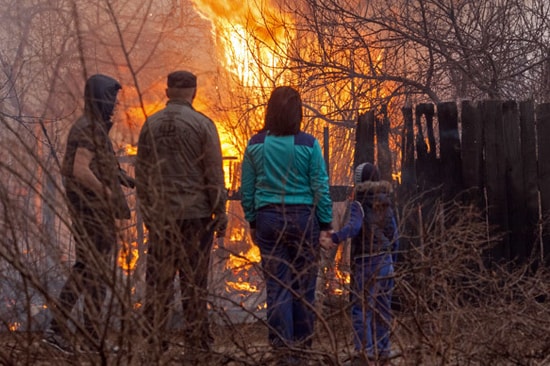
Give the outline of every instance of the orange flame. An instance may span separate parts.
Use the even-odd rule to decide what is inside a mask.
[[[127,121],[134,122],[138,122],[136,123],[142,124],[146,117],[151,115],[162,109],[164,105],[163,101],[156,101],[158,102],[144,104],[144,107],[138,106],[129,107],[125,109],[126,117]]]
[[[130,144],[126,144],[124,150],[126,155],[133,156],[137,154],[137,146],[135,146]]]
[[[252,244],[246,252],[241,252],[238,254],[230,254],[229,258],[226,264],[226,269],[236,268],[243,269],[247,270],[255,264],[259,263],[261,261],[261,257],[260,252],[258,247]]]
[[[242,281],[242,279],[238,279],[240,280],[236,282],[234,281],[226,281],[226,291],[228,292],[232,292],[232,290],[251,292],[258,292],[259,290],[256,286],[251,284],[247,282]]]
[[[191,0],[200,15],[212,23],[212,29],[218,49],[219,59],[224,69],[244,87],[252,100],[262,99],[258,106],[263,103],[262,89],[271,89],[274,85],[286,82],[286,75],[283,71],[287,60],[283,59],[296,37],[292,27],[294,20],[290,15],[279,12],[273,0],[258,0],[235,2],[230,2],[223,0]],[[227,158],[239,157],[239,153],[232,143],[230,137],[239,133],[229,128],[225,130],[219,125],[220,137],[223,155],[226,187],[231,187],[231,178],[232,160]],[[259,249],[252,244],[248,249],[235,254],[231,254],[226,264],[227,269],[247,271],[260,260]],[[124,255],[122,250],[119,260],[119,265],[128,272],[137,260],[137,250],[127,248]],[[259,291],[256,286],[245,281],[239,275],[237,281],[226,281],[227,289],[254,292]],[[141,108],[128,109],[127,115],[141,117],[152,114],[164,106],[159,103],[155,103]],[[333,291],[338,292],[350,282],[350,274],[337,267],[333,271],[339,285]],[[317,97],[318,109],[327,115],[333,108],[333,104],[326,104],[322,96]],[[232,241],[246,242],[243,227],[230,234]],[[383,59],[383,51],[374,56],[375,68],[382,67]],[[375,97],[379,99],[390,94],[381,89]],[[348,93],[335,93],[335,99],[348,98]],[[125,149],[129,155],[135,154],[136,149],[130,145]],[[363,109],[369,108],[366,99],[358,108]],[[346,101],[339,101],[334,105],[340,105]],[[341,84],[334,89],[344,89]],[[199,103],[198,109],[206,107]],[[346,52],[341,57],[348,57]],[[341,83],[349,83],[348,79]]]
[[[335,295],[344,295],[351,281],[351,275],[348,271],[342,270],[341,265],[345,262],[344,258],[344,246],[342,245],[338,247],[335,257],[334,262],[337,265],[330,271],[327,267],[325,270],[325,274],[329,277],[328,281],[325,286],[328,291]]]
[[[18,322],[14,322],[14,323],[9,324],[9,330],[13,332],[13,331],[17,331],[20,327],[22,325]]]
[[[118,259],[117,257],[117,262],[120,268],[124,270],[125,272],[130,273],[135,270],[137,262],[139,255],[138,245],[136,241],[135,241],[130,244],[123,242],[123,243],[120,249]]]
[[[274,7],[271,1],[265,0],[230,2],[223,0],[192,0],[199,14],[212,22],[214,35],[220,48],[220,54],[224,57],[222,61],[224,68],[234,74],[244,87],[271,86],[273,81],[279,76],[279,68],[284,62],[274,50],[287,50],[294,35],[284,24],[293,23],[288,14],[286,17],[279,12],[273,11]]]

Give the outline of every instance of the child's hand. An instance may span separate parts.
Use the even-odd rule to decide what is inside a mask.
[[[320,236],[320,244],[322,248],[326,250],[331,250],[333,249],[338,245],[332,241],[332,239],[331,235],[333,231],[331,230],[329,231],[321,231]]]

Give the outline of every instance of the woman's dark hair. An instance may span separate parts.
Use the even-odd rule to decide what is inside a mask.
[[[302,112],[302,102],[299,93],[291,87],[286,86],[282,86],[274,89],[268,102],[263,131],[269,131],[271,135],[282,136],[295,135],[300,131],[300,127],[303,115]]]

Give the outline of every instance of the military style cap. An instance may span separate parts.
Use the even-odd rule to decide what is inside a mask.
[[[197,80],[196,76],[192,73],[187,71],[174,71],[168,75],[167,84],[168,88],[195,88],[197,85]]]

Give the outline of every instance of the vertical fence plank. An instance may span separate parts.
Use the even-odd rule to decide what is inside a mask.
[[[539,209],[538,196],[537,175],[536,138],[534,101],[526,101],[520,103],[520,125],[521,145],[522,169],[524,187],[525,201],[525,219],[523,231],[526,243],[526,247],[520,255],[524,255],[526,259],[535,254],[537,248]]]
[[[376,132],[377,154],[378,165],[380,169],[381,179],[388,181],[392,181],[392,164],[391,153],[389,145],[389,138],[390,124],[387,113],[387,105],[383,105],[381,108],[381,112],[376,121]]]
[[[416,108],[416,124],[417,128],[416,143],[417,158],[416,171],[418,185],[421,191],[430,193],[433,198],[440,195],[436,188],[442,184],[439,163],[436,152],[437,148],[433,127],[434,108],[434,104],[419,104]],[[423,115],[425,119],[425,127],[422,121]],[[428,210],[430,208],[428,204],[427,206]]]
[[[408,107],[404,107],[402,110],[404,121],[404,125],[402,137],[402,149],[401,172],[400,196],[405,197],[410,197],[416,189],[415,158],[414,136],[413,115],[412,108]]]
[[[460,152],[461,147],[458,126],[458,111],[456,103],[452,102],[440,103],[437,106],[439,127],[441,171],[443,187],[442,186],[443,199],[446,201],[455,198],[463,189],[461,159]]]
[[[476,204],[479,208],[484,209],[483,186],[483,176],[482,172],[483,164],[483,133],[481,111],[478,105],[465,100],[462,104],[461,124],[462,130],[462,142],[461,149],[462,171],[463,183],[465,190],[464,198],[466,202],[470,202]]]
[[[484,134],[485,156],[484,167],[487,197],[487,212],[489,223],[496,226],[497,234],[508,233],[508,222],[506,194],[506,177],[503,146],[502,115],[502,102],[498,101],[487,101],[482,103],[482,116],[484,128]],[[486,253],[486,258],[489,263],[497,262],[508,256],[506,254],[509,248],[509,240],[506,234],[501,239],[493,237],[492,243],[494,247]]]
[[[435,112],[434,109],[434,105],[430,103],[431,104],[422,104],[420,105],[423,110],[424,115],[426,120],[426,128],[429,150],[429,156],[430,160],[435,161],[437,158],[437,146],[434,129],[434,116]]]
[[[416,118],[417,124],[419,131],[419,137],[423,139],[424,131],[426,136],[427,142],[427,153],[430,159],[435,160],[437,157],[437,145],[434,130],[433,124],[434,112],[434,105],[430,103],[421,103],[416,108]],[[421,117],[424,116],[425,120],[425,132],[422,128]]]
[[[525,259],[525,255],[524,250],[527,246],[526,239],[523,232],[525,225],[525,198],[521,149],[519,113],[518,104],[514,101],[507,101],[503,103],[503,120],[504,156],[502,157],[505,161],[507,203],[508,212],[508,225],[510,230],[509,237],[509,252],[506,253],[509,259],[521,262]]]
[[[418,218],[411,199],[415,196],[417,188],[416,170],[414,124],[413,119],[413,112],[411,107],[404,107],[402,110],[404,121],[402,140],[401,182],[398,189],[397,196],[397,204],[401,225],[401,236],[400,243],[404,252],[411,246],[416,246],[420,232],[419,227]]]
[[[400,191],[406,186],[409,198],[415,193],[423,193],[423,200],[420,204],[423,219],[429,219],[431,205],[442,196],[440,191],[432,189],[438,184],[435,175],[441,175],[444,183],[443,198],[450,198],[462,187],[468,192],[464,197],[470,202],[475,202],[481,209],[486,208],[488,225],[495,230],[490,233],[494,247],[485,253],[487,264],[515,259],[521,264],[531,260],[534,251],[546,260],[545,264],[550,263],[550,159],[550,145],[547,141],[550,134],[550,103],[536,106],[532,101],[519,103],[515,102],[488,101],[477,104],[466,101],[462,103],[461,130],[461,141],[458,128],[458,113],[455,103],[442,103],[437,106],[439,127],[439,141],[440,161],[432,161],[436,142],[432,142],[429,127],[433,115],[428,104],[416,106],[416,121],[414,121],[411,108],[402,108],[405,124],[403,133],[402,185]],[[538,235],[539,221],[539,195],[544,223],[541,240]],[[423,126],[422,116],[426,118],[427,125]]]
[[[543,232],[541,254],[546,264],[548,264],[550,257],[550,158],[550,145],[549,141],[550,131],[550,103],[537,105],[536,112],[537,144],[538,148],[538,184],[540,192],[540,196],[543,222]]]
[[[374,162],[374,111],[370,111],[360,116],[359,115],[356,132],[356,141],[354,159],[354,166],[364,162]]]

